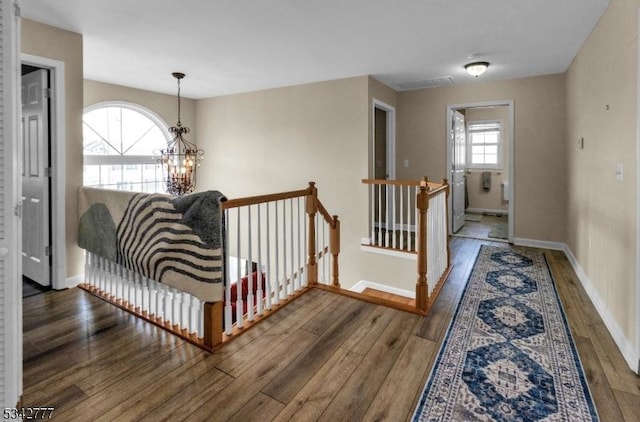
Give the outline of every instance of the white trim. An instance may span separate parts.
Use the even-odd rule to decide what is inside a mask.
[[[563,251],[567,248],[565,244],[561,242],[556,242],[540,240],[523,238],[514,238],[512,243],[519,246],[523,246],[537,248],[555,250],[559,250]]]
[[[466,120],[465,123],[467,136],[466,137],[466,168],[474,170],[503,170],[504,166],[503,161],[503,122],[499,119],[492,120]],[[472,161],[472,143],[470,133],[471,133],[470,126],[477,125],[480,124],[495,124],[498,126],[497,157],[497,164],[474,164]],[[476,131],[479,132],[487,132],[485,131]]]
[[[508,210],[493,209],[475,208],[468,208],[467,207],[466,212],[475,213],[484,213],[503,214],[507,214]]]
[[[393,294],[411,299],[415,299],[415,291],[411,291],[369,281],[361,280],[348,290],[359,293],[362,293],[365,289],[369,288],[384,292]]]
[[[613,339],[632,371],[640,375],[640,368],[638,368],[638,362],[640,359],[639,353],[634,349],[634,345],[626,338],[623,331],[617,323],[610,313],[606,304],[600,296],[569,247],[565,243],[564,251],[584,289]]]
[[[171,139],[169,130],[170,126],[159,114],[145,106],[131,102],[119,100],[108,100],[95,103],[91,105],[84,107],[83,112],[83,116],[87,113],[101,108],[110,107],[117,107],[126,108],[140,113],[147,117],[164,130],[161,130],[165,138],[168,143]]]
[[[636,300],[635,304],[636,310],[636,356],[640,356],[640,171],[637,169],[640,169],[640,43],[638,43],[637,59],[638,61],[637,72],[637,92],[636,143],[636,186],[637,190],[636,195]],[[636,373],[640,375],[640,358],[636,362],[637,366]],[[640,8],[638,8],[638,29],[640,32]]]
[[[23,53],[21,57],[21,63],[49,69],[51,73],[51,89],[53,101],[51,112],[51,166],[52,170],[51,197],[51,224],[52,236],[51,241],[53,249],[52,260],[52,276],[51,285],[53,289],[66,289],[66,208],[65,141],[66,137],[65,118],[65,62]]]
[[[3,356],[0,360],[0,371],[3,375],[0,381],[0,402],[5,408],[15,407],[23,391],[23,350],[22,288],[21,275],[22,271],[21,240],[21,220],[14,212],[14,207],[19,204],[22,190],[20,164],[21,139],[20,80],[21,76],[19,56],[20,46],[20,19],[15,13],[20,4],[19,1],[2,0],[0,17],[2,30],[0,36],[0,74],[3,90],[0,94],[0,105],[3,109],[2,118],[3,133],[0,143],[4,149],[4,174],[0,175],[4,180],[4,206],[2,218],[4,222],[5,236],[0,241],[3,256],[4,274],[0,279],[4,292],[4,298],[0,302],[3,318],[0,318],[0,339]]]
[[[361,244],[361,250],[365,252],[375,253],[377,254],[402,258],[409,260],[417,261],[417,254],[409,252],[404,252],[397,250],[382,248],[378,247],[370,246],[366,244]],[[367,242],[370,242],[370,239],[366,239]]]
[[[80,274],[66,279],[65,286],[67,288],[72,288],[84,282],[84,274]]]
[[[386,136],[387,138],[387,163],[388,179],[392,180],[395,179],[396,171],[395,158],[396,154],[395,143],[395,129],[396,111],[394,107],[383,102],[373,97],[372,102],[372,153],[373,161],[371,169],[372,169],[372,174],[375,170],[375,109],[378,108],[387,112],[387,120],[386,124],[387,132]]]
[[[508,241],[513,244],[515,233],[515,196],[514,192],[515,180],[515,123],[514,100],[499,100],[495,101],[480,102],[461,104],[453,104],[447,105],[446,112],[446,116],[445,131],[446,135],[445,140],[446,144],[446,164],[447,178],[451,180],[452,168],[451,157],[450,124],[453,118],[453,111],[459,109],[493,106],[505,106],[509,108],[509,157],[508,164],[509,175],[508,179],[509,183],[509,188],[508,196],[509,200],[508,209]],[[449,216],[449,228],[452,228],[452,194],[450,194],[448,202]]]

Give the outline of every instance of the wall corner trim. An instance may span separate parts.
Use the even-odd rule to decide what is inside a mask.
[[[361,280],[348,290],[359,293],[362,293],[365,289],[370,288],[381,291],[405,297],[412,299],[415,299],[415,291],[411,291],[390,286],[378,283],[365,280]]]
[[[519,238],[514,238],[514,244],[519,246],[523,246],[537,248],[566,251],[566,244],[559,242],[546,241],[533,239]]]
[[[575,256],[569,247],[565,244],[563,249],[577,276],[595,308],[622,354],[630,369],[636,374],[640,375],[640,355],[639,351],[635,350],[633,344],[625,336],[622,330],[611,315],[607,306],[596,290]]]
[[[78,275],[71,277],[70,277],[66,279],[65,288],[71,288],[76,287],[84,281],[84,274],[78,274]]]

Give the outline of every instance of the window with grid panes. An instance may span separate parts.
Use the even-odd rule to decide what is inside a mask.
[[[110,189],[154,193],[163,193],[162,169],[157,164],[155,159],[160,149],[166,146],[169,137],[167,125],[152,112],[138,105],[121,103],[102,103],[85,111],[83,118],[83,138],[84,164],[83,185]]]
[[[484,169],[488,168],[493,169],[501,169],[502,167],[501,125],[499,121],[469,121],[467,127],[467,167]]]

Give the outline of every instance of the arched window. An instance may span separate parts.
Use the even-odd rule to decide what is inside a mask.
[[[166,146],[169,136],[167,125],[159,117],[149,110],[134,104],[109,102],[96,104],[84,110],[83,121],[84,185],[111,189],[142,192],[164,192],[164,185],[162,181],[162,170],[157,164],[154,157],[158,154],[158,151]]]

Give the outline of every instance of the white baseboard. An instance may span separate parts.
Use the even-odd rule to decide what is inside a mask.
[[[66,288],[71,288],[76,287],[76,286],[84,281],[84,274],[80,274],[66,279],[66,283],[65,284]]]
[[[406,297],[411,299],[415,299],[415,291],[411,291],[373,282],[364,280],[361,280],[348,290],[361,293],[367,288],[371,288],[376,290],[401,296]]]
[[[613,318],[607,306],[596,290],[569,247],[565,244],[563,249],[569,260],[577,276],[590,299],[622,354],[625,360],[629,366],[636,374],[640,375],[640,368],[637,366],[640,359],[640,351],[635,350],[634,346],[625,336],[623,331]]]
[[[566,244],[559,242],[546,241],[540,240],[521,238],[514,238],[513,242],[515,245],[522,246],[538,248],[555,250],[559,250],[566,251]]]
[[[466,209],[467,212],[476,213],[481,213],[500,214],[508,214],[508,210],[494,209],[473,208],[470,207]]]

